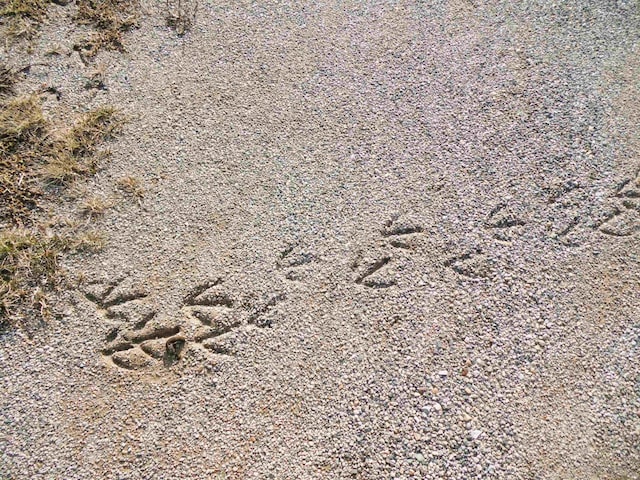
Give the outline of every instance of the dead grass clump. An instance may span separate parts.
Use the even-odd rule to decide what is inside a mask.
[[[91,111],[87,113],[69,130],[64,139],[67,149],[75,156],[88,156],[96,153],[98,144],[114,137],[121,129],[123,123],[122,119],[114,107],[106,106]]]
[[[40,21],[45,17],[47,9],[50,3],[50,0],[0,0],[0,16],[19,17],[25,17]]]
[[[31,38],[35,34],[38,25],[42,22],[46,15],[50,0],[0,0],[0,16],[7,24],[7,28],[6,33],[9,39],[26,38]]]
[[[24,96],[0,105],[0,201],[3,207],[0,211],[0,221],[16,224],[23,224],[29,217],[36,204],[36,199],[41,193],[34,170],[34,166],[40,156],[46,149],[49,125],[42,113],[40,102],[36,96]]]
[[[117,182],[118,186],[125,194],[135,198],[140,202],[144,196],[145,192],[140,181],[136,178],[131,176],[120,178]]]
[[[140,3],[136,0],[77,0],[78,10],[76,19],[79,23],[92,25],[102,30],[117,29],[124,31],[130,30],[136,26],[138,21],[138,13],[140,9]]]
[[[33,95],[16,98],[0,106],[0,151],[2,154],[11,153],[33,149],[34,145],[39,145],[47,129],[47,123],[43,115],[40,102],[37,96]]]
[[[0,327],[11,325],[23,326],[27,318],[37,321],[50,315],[49,295],[63,286],[64,272],[59,260],[68,253],[99,249],[105,242],[100,235],[87,230],[89,222],[80,218],[53,222],[51,218],[58,209],[50,208],[63,192],[69,192],[76,179],[94,174],[108,151],[101,150],[101,143],[119,133],[123,120],[120,114],[109,106],[90,111],[69,126],[55,124],[43,114],[40,95],[15,96],[14,86],[22,70],[13,69],[0,62]],[[75,23],[89,26],[94,33],[76,48],[83,60],[94,55],[101,49],[124,50],[122,34],[136,26],[140,9],[140,0],[75,0],[77,15],[72,19]],[[73,0],[0,0],[0,29],[7,44],[19,38],[31,39],[48,16],[50,4],[67,5]],[[89,219],[101,215],[112,205],[108,199],[95,197],[83,201],[81,197],[72,200]],[[105,88],[103,68],[91,77],[86,88]],[[61,95],[57,89],[50,87],[37,92],[47,92]],[[35,43],[29,42],[27,52],[35,48]],[[57,49],[46,53],[52,55],[62,53]]]
[[[79,176],[92,175],[96,172],[101,159],[109,152],[98,152],[98,145],[105,141],[114,137],[121,129],[123,122],[122,118],[113,107],[101,107],[86,114],[72,127],[52,142],[49,155],[42,169],[42,177],[50,184],[65,185]]]
[[[123,52],[125,51],[122,41],[122,37],[120,32],[116,30],[108,30],[106,31],[94,32],[88,37],[74,45],[74,50],[78,51],[85,62],[88,63],[86,59],[95,57],[95,56],[101,49],[112,50]]]
[[[138,19],[140,8],[139,0],[77,0],[78,10],[75,19],[79,24],[90,25],[99,30],[73,47],[85,57],[94,57],[100,49],[124,51],[122,34],[138,26]]]
[[[59,267],[59,259],[63,253],[94,250],[102,247],[102,240],[94,234],[72,235],[60,235],[41,230],[10,229],[0,232],[0,325],[22,325],[25,318],[38,318],[47,319],[51,314],[47,293],[56,290],[62,283],[64,278]]]
[[[113,205],[111,201],[103,197],[97,196],[88,199],[84,202],[82,206],[82,210],[83,214],[91,218],[103,215],[106,211],[108,209]]]
[[[79,176],[93,175],[105,153],[99,152],[98,145],[114,136],[122,127],[122,119],[112,107],[103,107],[87,113],[72,127],[57,135],[52,134],[52,127],[43,114],[39,98],[34,95],[13,99],[0,105],[0,201],[3,207],[0,211],[0,221],[16,225],[27,225],[34,210],[37,206],[37,198],[43,194],[43,186],[52,185],[66,185]]]
[[[44,198],[52,197],[49,186],[56,183],[58,192],[77,178],[95,173],[101,158],[100,144],[118,133],[122,125],[122,118],[114,108],[104,107],[86,113],[69,129],[57,129],[44,117],[39,96],[31,95],[0,102],[0,241],[0,325],[19,325],[24,318],[45,318],[49,313],[48,294],[58,288],[62,274],[57,260],[65,253],[99,248],[103,241],[98,235],[83,230],[84,225],[59,224],[44,225],[35,213]],[[85,203],[83,210],[91,216],[99,215],[109,206],[107,201],[92,199]]]

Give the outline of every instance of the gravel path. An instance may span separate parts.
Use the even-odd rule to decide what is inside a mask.
[[[70,54],[47,58],[50,68],[33,66],[28,82],[58,84],[64,105],[121,105],[130,118],[124,137],[112,145],[113,161],[86,186],[90,193],[115,197],[117,203],[96,225],[109,236],[109,247],[96,257],[69,259],[69,270],[87,276],[79,290],[61,296],[64,314],[29,338],[19,331],[0,336],[0,479],[640,479],[640,5],[634,0],[487,2],[483,0],[322,2],[201,0],[195,29],[181,39],[165,27],[159,2],[148,2],[142,27],[127,36],[128,54],[101,53],[108,90],[85,90],[83,76],[89,70],[71,50],[74,32],[62,31],[54,18],[39,42],[60,45]],[[146,192],[141,203],[121,197],[117,182],[128,175],[139,179]]]

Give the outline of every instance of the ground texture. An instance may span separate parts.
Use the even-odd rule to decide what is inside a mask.
[[[460,0],[324,2],[201,0],[193,29],[182,38],[166,26],[160,2],[145,2],[140,28],[126,34],[127,53],[101,52],[90,64],[71,48],[77,31],[62,27],[75,6],[57,7],[36,41],[63,53],[32,59],[25,85],[55,84],[63,95],[46,101],[59,106],[115,104],[129,117],[122,138],[112,144],[113,158],[85,187],[93,195],[123,196],[123,178],[137,179],[142,197],[117,203],[96,223],[110,241],[101,255],[69,258],[66,269],[83,279],[76,290],[60,295],[61,314],[42,329],[4,333],[0,340],[0,477],[4,479],[585,479],[639,480],[640,476],[640,14],[638,1],[508,1]],[[104,87],[85,89],[88,71],[103,64]]]

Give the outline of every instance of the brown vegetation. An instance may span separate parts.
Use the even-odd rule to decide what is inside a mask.
[[[122,124],[122,117],[112,107],[102,107],[84,114],[69,128],[54,126],[43,114],[40,98],[36,95],[8,97],[0,104],[0,323],[19,324],[26,317],[41,317],[49,312],[47,293],[59,287],[61,275],[58,260],[63,253],[79,251],[97,247],[102,243],[98,237],[81,226],[48,221],[40,206],[78,178],[95,173],[100,160],[104,155],[97,146],[117,134]],[[88,200],[83,210],[96,214],[104,212],[108,205]],[[13,84],[4,82],[6,92],[10,91]]]

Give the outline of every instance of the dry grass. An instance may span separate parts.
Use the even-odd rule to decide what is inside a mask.
[[[112,107],[105,107],[90,111],[68,126],[53,124],[43,113],[40,96],[34,95],[16,97],[14,88],[19,72],[0,63],[0,325],[21,325],[26,318],[45,319],[50,310],[48,295],[62,284],[64,274],[58,262],[64,254],[98,248],[104,243],[98,234],[87,231],[87,221],[69,221],[53,223],[46,219],[59,210],[43,207],[59,202],[61,193],[68,192],[77,179],[94,174],[108,152],[101,150],[100,144],[118,134],[124,120]],[[75,0],[76,14],[72,19],[76,24],[90,26],[95,32],[77,47],[83,59],[94,56],[100,49],[124,50],[122,35],[136,26],[140,9],[139,0]],[[46,19],[52,4],[67,5],[68,0],[0,0],[0,22],[6,43],[22,38],[31,38]],[[78,202],[79,211],[90,219],[102,215],[112,204],[107,199],[96,197],[85,200],[81,197],[71,200],[65,195],[65,201]],[[86,88],[104,88],[104,70],[97,69]],[[142,196],[142,189],[132,184],[131,195]],[[36,45],[29,42],[28,49]]]
[[[127,31],[137,26],[138,17],[138,13],[140,6],[139,2],[135,0],[77,0],[78,10],[76,19],[79,23],[92,25],[103,30],[118,29],[122,31]]]
[[[42,138],[45,134],[47,123],[42,113],[40,102],[36,95],[17,98],[5,103],[0,107],[0,153],[4,154],[19,151],[40,143]]]
[[[7,25],[6,35],[9,39],[30,38],[34,35],[37,30],[38,25],[43,21],[46,16],[47,10],[50,4],[50,0],[0,0],[0,16]]]
[[[101,216],[107,211],[106,210],[112,207],[113,203],[108,199],[104,197],[98,196],[94,196],[84,201],[82,205],[82,213],[90,218]]]
[[[65,185],[80,176],[92,175],[96,172],[101,159],[108,156],[108,152],[99,152],[97,147],[101,142],[113,138],[120,130],[123,120],[112,107],[101,107],[86,114],[71,128],[65,132],[58,138],[52,141],[48,158],[41,170],[41,174],[48,184]]]
[[[125,51],[122,34],[138,26],[138,19],[140,8],[139,0],[77,0],[78,10],[75,19],[78,24],[90,25],[98,30],[74,46],[83,58],[90,58],[95,56],[100,49]]]
[[[95,154],[97,150],[97,145],[105,140],[113,138],[120,130],[122,126],[123,120],[117,113],[116,109],[107,105],[91,111],[84,115],[68,132],[63,138],[66,147],[73,156],[86,156]]]
[[[20,324],[20,320],[35,315],[41,318],[48,312],[47,294],[58,287],[61,274],[57,259],[65,253],[97,248],[101,243],[97,237],[84,231],[84,225],[42,225],[41,202],[52,198],[51,186],[55,186],[56,193],[68,186],[77,178],[94,174],[103,155],[99,148],[100,144],[118,133],[122,124],[122,118],[112,107],[104,107],[88,112],[67,128],[54,127],[43,114],[39,97],[35,95],[10,98],[0,103],[0,221],[1,225],[0,236],[0,324]],[[90,198],[81,209],[92,216],[100,215],[108,206],[108,202]]]
[[[103,242],[99,235],[87,231],[87,221],[71,221],[52,223],[46,219],[57,211],[49,212],[43,207],[60,201],[60,194],[74,184],[75,180],[94,174],[109,152],[101,150],[100,145],[120,132],[123,119],[112,107],[105,107],[90,111],[69,126],[53,124],[43,113],[40,96],[36,95],[16,97],[14,88],[19,72],[0,63],[0,325],[21,325],[26,318],[45,319],[50,313],[48,295],[60,287],[65,276],[58,262],[64,254],[99,248]],[[136,27],[140,8],[139,0],[75,0],[76,12],[72,22],[89,26],[95,31],[76,47],[85,61],[102,49],[124,51],[123,33]],[[0,24],[7,43],[23,38],[31,39],[46,19],[52,4],[67,5],[68,0],[0,0]],[[90,219],[102,215],[111,205],[111,201],[101,197],[69,199],[66,195],[66,201],[78,202],[79,211]],[[104,88],[104,69],[97,69],[87,82],[87,88]],[[144,194],[142,188],[133,182],[127,187],[122,187],[138,199]],[[30,42],[27,48],[32,49],[35,44]]]
[[[45,17],[47,9],[50,3],[50,0],[0,0],[0,16],[19,17],[23,17],[30,18],[34,20],[40,21]]]
[[[28,96],[10,100],[0,106],[0,203],[3,207],[0,211],[0,222],[21,225],[27,222],[33,210],[36,206],[37,199],[42,193],[37,181],[34,169],[40,155],[45,153],[49,126],[42,113],[40,102],[36,96]]]
[[[122,34],[134,28],[138,25],[140,6],[139,0],[76,0],[77,13],[74,19],[78,24],[92,26],[97,30],[74,47],[84,59],[93,57],[101,49],[124,51]],[[69,2],[50,0],[0,0],[0,20],[7,24],[5,32],[8,41],[13,41],[19,39],[31,39],[36,33],[40,24],[45,20],[49,8],[52,3],[65,4]]]
[[[25,325],[25,319],[47,320],[51,314],[48,298],[49,293],[59,288],[64,282],[64,276],[59,266],[60,255],[68,252],[91,251],[102,247],[102,239],[92,232],[62,235],[50,232],[44,229],[30,230],[13,228],[0,232],[0,325]]]
[[[73,126],[57,135],[52,134],[53,128],[43,115],[40,100],[36,95],[30,95],[12,99],[0,105],[0,201],[3,207],[0,211],[0,221],[17,225],[28,225],[34,210],[37,206],[37,199],[44,194],[43,188],[51,185],[66,186],[77,177],[94,174],[104,154],[98,151],[98,144],[115,136],[122,124],[122,119],[112,107],[104,107],[87,113]]]
[[[140,202],[144,196],[145,192],[140,181],[136,178],[131,176],[127,176],[122,178],[118,180],[118,186],[125,194],[135,198]]]

